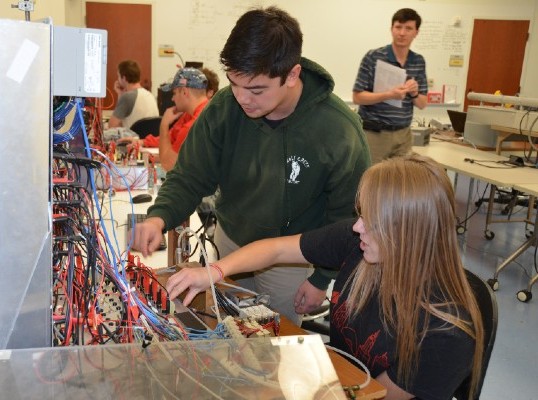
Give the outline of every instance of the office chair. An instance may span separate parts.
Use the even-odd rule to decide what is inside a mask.
[[[140,139],[142,139],[151,134],[154,136],[159,136],[160,124],[162,116],[156,117],[150,117],[141,119],[133,123],[130,128],[133,132],[137,133]]]
[[[498,309],[496,299],[493,291],[488,284],[479,277],[468,270],[465,271],[479,308],[482,314],[482,320],[484,328],[484,345],[481,375],[479,381],[476,392],[472,398],[479,399],[484,380],[491,355],[496,336],[498,317]],[[458,400],[462,400],[467,399],[470,389],[470,376],[468,376],[457,389],[453,396]]]

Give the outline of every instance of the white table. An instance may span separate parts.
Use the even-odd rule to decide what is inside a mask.
[[[449,142],[439,141],[431,141],[429,145],[425,146],[414,146],[412,150],[419,154],[431,157],[447,169],[464,174],[472,178],[481,180],[499,186],[514,186],[513,183],[538,183],[538,170],[529,168],[487,168],[484,164],[495,166],[494,162],[499,161],[507,161],[507,157],[489,152]],[[475,162],[465,161],[466,158]]]
[[[414,146],[412,150],[419,154],[430,157],[447,169],[471,177],[467,202],[465,221],[469,213],[470,203],[475,179],[487,182],[496,186],[507,186],[538,197],[538,169],[530,168],[488,168],[489,164],[494,166],[496,161],[507,161],[506,157],[492,153],[445,141],[432,141],[426,146]],[[529,247],[538,243],[536,229],[538,222],[538,213],[534,223],[535,228],[530,238],[526,241],[496,269],[493,279],[487,281],[494,290],[498,290],[498,275],[503,268],[514,260]],[[538,274],[529,281],[528,289],[518,292],[518,300],[527,301],[533,296],[530,291],[532,286],[538,279]],[[490,194],[490,206],[493,199]]]
[[[128,191],[117,191],[110,201],[106,198],[103,207],[103,217],[107,230],[111,231],[113,224],[115,228],[117,240],[121,251],[126,250],[127,241],[126,237],[127,231],[127,215],[130,213],[138,213],[145,214],[157,196],[153,194],[153,201],[145,203],[131,204]],[[131,250],[131,254],[140,257],[140,261],[147,266],[155,269],[168,267],[168,251],[166,249],[153,252],[151,256],[145,257],[139,252]],[[190,218],[190,225],[191,229],[195,230],[201,226],[200,220],[195,211]],[[145,190],[135,190],[130,192],[133,197],[138,194],[143,193],[149,193]],[[195,239],[191,239],[191,245],[193,249],[196,246]],[[192,258],[198,260],[199,253],[196,253]],[[168,247],[174,245],[167,242]],[[109,208],[112,207],[112,212]]]
[[[414,146],[412,150],[419,154],[430,157],[449,170],[469,176],[471,178],[469,187],[466,210],[463,225],[457,229],[459,234],[465,232],[467,225],[467,219],[470,213],[470,209],[475,179],[485,181],[496,186],[510,186],[505,184],[510,181],[514,174],[514,169],[510,168],[488,168],[488,166],[497,166],[495,162],[508,160],[503,156],[446,141],[432,141],[426,146]],[[536,181],[536,175],[532,176],[525,176],[525,180]],[[487,225],[491,222],[488,218],[486,225],[487,232]]]

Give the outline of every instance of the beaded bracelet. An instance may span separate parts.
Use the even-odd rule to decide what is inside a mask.
[[[214,263],[210,263],[209,266],[217,270],[217,271],[219,275],[219,281],[222,281],[224,278],[224,274],[222,270],[218,265]]]

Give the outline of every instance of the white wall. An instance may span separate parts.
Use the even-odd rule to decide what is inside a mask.
[[[259,5],[279,4],[299,20],[304,34],[304,55],[320,63],[332,74],[336,82],[335,92],[345,100],[350,100],[352,87],[361,58],[368,49],[391,43],[390,20],[394,12],[403,6],[401,1],[393,0],[290,0],[185,0],[178,3],[164,0],[155,0],[153,4],[154,26],[154,55],[159,44],[171,44],[182,56],[184,60],[203,61],[205,65],[219,72],[222,83],[227,82],[218,62],[218,54],[238,16],[251,7]],[[495,19],[531,19],[531,36],[522,77],[522,87],[527,96],[538,96],[537,74],[532,72],[538,70],[538,27],[536,23],[538,10],[538,0],[429,0],[425,1],[408,0],[404,6],[415,8],[424,19],[422,30],[412,47],[426,57],[428,77],[434,80],[433,90],[440,90],[443,84],[456,84],[459,90],[459,103],[463,103],[474,18]],[[156,56],[153,60],[153,82],[161,83],[173,76],[178,58],[161,58]],[[448,59],[451,53],[462,55],[464,59],[464,67],[448,67]],[[462,20],[459,28],[450,26],[456,16]],[[446,37],[435,42],[437,32]]]
[[[185,61],[203,61],[206,66],[218,72],[223,86],[227,82],[218,61],[218,54],[238,16],[253,6],[278,4],[299,20],[304,34],[304,55],[320,63],[334,76],[336,84],[335,92],[345,100],[350,100],[352,87],[361,58],[368,49],[391,43],[390,20],[393,13],[403,6],[416,9],[423,18],[423,26],[412,48],[426,57],[427,74],[434,82],[433,90],[440,90],[443,84],[453,84],[458,86],[459,104],[463,101],[474,19],[531,19],[530,35],[521,81],[522,95],[538,98],[538,0],[409,0],[404,4],[396,0],[268,0],[145,0],[93,0],[103,2],[151,4],[153,9],[152,62],[152,81],[156,83],[153,89],[174,75],[179,58],[158,57],[158,46],[164,44],[173,45]],[[38,0],[32,19],[52,14],[55,23],[60,25],[83,26],[86,0]],[[9,4],[0,9],[0,18],[13,18],[24,19],[24,12],[8,9]],[[448,67],[448,59],[451,54],[463,55],[464,67]],[[431,108],[428,113],[447,115],[444,109]],[[461,20],[459,27],[452,24],[457,17]]]
[[[535,0],[534,14],[530,17],[532,18],[530,30],[530,38],[527,49],[523,71],[521,96],[538,98],[538,0]]]
[[[65,25],[65,1],[69,2],[71,0],[38,0],[35,4],[34,11],[30,13],[30,20],[34,21],[48,17],[52,17],[53,24]],[[25,12],[17,9],[19,8],[11,8],[11,4],[18,4],[19,0],[5,0],[0,3],[0,18],[5,19],[25,20]]]

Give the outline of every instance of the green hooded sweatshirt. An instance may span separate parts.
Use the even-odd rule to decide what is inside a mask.
[[[148,211],[149,216],[163,218],[167,230],[175,228],[191,215],[203,197],[213,194],[220,186],[220,195],[216,202],[217,223],[239,247],[260,239],[301,233],[354,215],[355,197],[359,179],[370,163],[369,151],[358,114],[354,112],[332,92],[335,83],[329,73],[315,63],[303,57],[301,76],[303,90],[296,109],[275,128],[271,128],[263,118],[249,118],[238,104],[229,86],[219,91],[204,109],[192,127],[180,151],[176,165],[167,175],[154,204]],[[309,281],[321,289],[330,281],[315,273]]]

